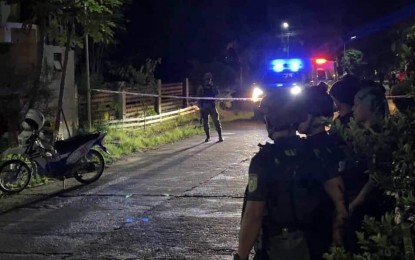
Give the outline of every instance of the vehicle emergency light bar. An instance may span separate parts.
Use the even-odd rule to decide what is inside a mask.
[[[322,58],[317,58],[316,60],[315,58],[315,63],[321,65],[326,63],[328,61],[326,59]]]
[[[275,59],[271,61],[271,69],[276,72],[282,72],[286,70],[293,72],[297,72],[304,67],[304,64],[302,60],[300,59]]]

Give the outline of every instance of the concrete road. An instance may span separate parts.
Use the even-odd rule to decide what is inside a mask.
[[[87,186],[81,186],[71,179],[67,184],[67,190],[61,192],[61,182],[25,191],[21,194],[0,200],[1,211],[0,218],[0,259],[153,259],[232,259],[231,255],[236,248],[243,194],[247,179],[247,172],[250,159],[258,149],[257,144],[267,141],[267,135],[263,124],[247,121],[224,126],[224,143],[216,143],[216,136],[213,131],[212,142],[203,143],[204,136],[197,136],[154,150],[129,156],[110,166],[99,181]]]

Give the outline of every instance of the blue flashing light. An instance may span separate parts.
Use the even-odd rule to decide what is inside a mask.
[[[290,70],[293,72],[298,72],[303,66],[302,61],[299,59],[291,59],[289,65]]]
[[[282,72],[284,70],[284,66],[286,63],[286,61],[282,59],[271,60],[272,70],[274,70],[276,72]]]
[[[303,61],[300,59],[276,59],[271,61],[271,67],[273,71],[278,72],[283,72],[284,70],[288,70],[292,72],[297,72],[304,67]]]

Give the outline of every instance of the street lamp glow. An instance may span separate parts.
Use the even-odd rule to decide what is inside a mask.
[[[357,38],[357,36],[353,36],[349,39],[353,40]]]
[[[282,25],[283,30],[284,29],[288,29],[289,28],[289,24],[287,22],[283,22]]]

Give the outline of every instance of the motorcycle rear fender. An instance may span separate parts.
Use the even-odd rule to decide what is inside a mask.
[[[101,148],[101,150],[108,154],[109,156],[110,154],[105,146],[104,147],[103,141],[104,137],[108,134],[105,132],[101,132],[99,137],[98,137],[96,142],[93,144],[96,145]]]

